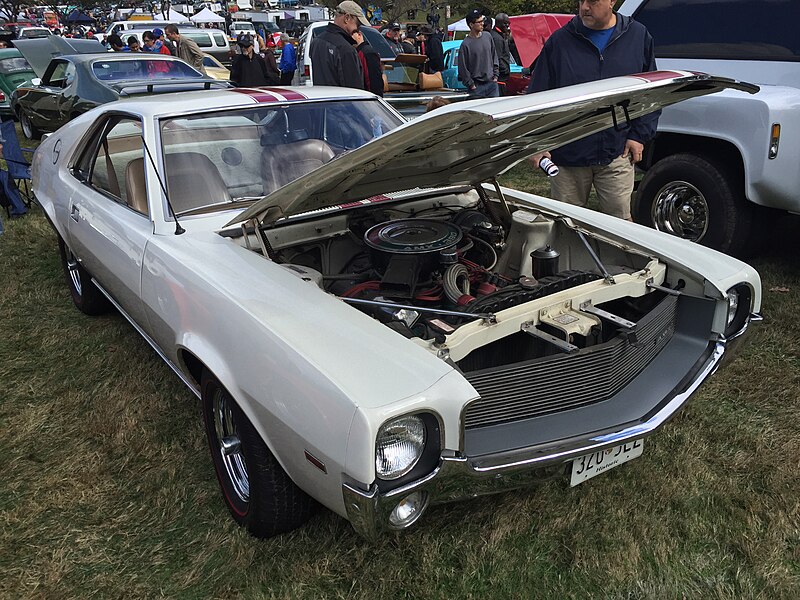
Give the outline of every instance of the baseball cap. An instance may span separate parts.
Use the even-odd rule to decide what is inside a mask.
[[[159,28],[155,28],[154,30],[153,28],[153,35],[157,38],[158,38],[164,35],[164,34],[163,30]]]
[[[467,14],[465,18],[467,23],[470,24],[476,22],[484,16],[479,9],[471,9]]]
[[[393,22],[388,25],[387,29],[392,30],[401,30],[401,26],[400,24],[396,22]]]
[[[240,33],[237,37],[237,44],[242,47],[246,48],[254,45],[252,36],[248,33]]]
[[[361,24],[368,26],[372,24],[367,20],[361,7],[355,2],[351,0],[345,0],[336,6],[336,11],[340,13],[357,17]]]

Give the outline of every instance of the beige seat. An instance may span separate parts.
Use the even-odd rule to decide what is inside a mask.
[[[166,185],[173,210],[177,213],[204,206],[223,203],[232,201],[226,184],[220,174],[218,169],[206,155],[194,152],[169,153],[165,156],[167,177]]]
[[[148,214],[148,208],[144,170],[144,162],[143,158],[137,158],[128,163],[125,170],[125,183],[126,189],[125,196],[125,200],[128,206],[136,211],[146,215]]]
[[[263,194],[268,194],[294,180],[318,168],[332,159],[336,155],[327,143],[318,139],[308,139],[299,141],[265,147],[262,153],[262,172]]]

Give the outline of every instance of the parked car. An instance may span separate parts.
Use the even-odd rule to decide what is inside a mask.
[[[42,133],[54,131],[70,120],[98,105],[116,100],[123,96],[190,89],[201,89],[229,85],[198,72],[180,59],[164,55],[144,53],[95,53],[102,45],[92,40],[77,40],[85,43],[77,46],[75,41],[68,42],[55,36],[46,39],[19,41],[18,48],[41,78],[30,85],[18,87],[11,96],[11,108],[20,121],[24,135],[30,139],[38,139]],[[74,47],[90,53],[60,56],[49,60],[53,53],[53,44],[67,44],[68,50]]]
[[[448,88],[460,90],[466,90],[466,86],[458,79],[458,53],[463,40],[449,41],[443,42],[444,64],[445,68],[442,74],[444,86]],[[530,80],[529,72],[523,74],[523,68],[516,64],[515,60],[512,55],[510,65],[513,81],[507,90],[503,88],[503,95],[514,95],[526,93]]]
[[[620,14],[629,15],[646,25],[653,36],[658,68],[706,71],[757,83],[761,89],[755,96],[731,90],[709,97],[699,98],[663,112],[659,120],[657,137],[647,145],[641,166],[645,171],[631,207],[635,221],[731,254],[749,254],[771,235],[771,217],[787,213],[800,213],[800,150],[795,133],[800,127],[800,41],[793,25],[800,16],[800,4],[795,0],[778,0],[754,3],[720,0],[662,2],[651,0],[626,0],[619,8]]]
[[[204,54],[203,65],[209,77],[219,80],[226,81],[230,81],[230,70],[223,65],[214,57],[208,54]]]
[[[36,75],[29,63],[16,48],[10,48],[6,49],[0,49],[0,116],[7,117],[13,117],[13,112],[10,105],[10,99],[13,92],[20,86],[29,86]]]
[[[344,517],[365,537],[413,526],[430,505],[528,485],[543,476],[565,475],[575,485],[643,453],[643,440],[660,429],[734,349],[761,307],[759,274],[738,260],[653,230],[589,210],[498,186],[494,178],[532,153],[557,146],[688,97],[742,84],[699,74],[676,72],[618,78],[524,96],[452,104],[408,122],[381,99],[361,90],[328,87],[213,90],[106,104],[71,121],[40,144],[33,161],[33,192],[57,232],[68,287],[78,310],[93,315],[115,306],[202,401],[206,432],[223,497],[234,519],[256,536],[270,536],[302,525],[316,501]]]
[[[30,27],[19,27],[16,32],[17,39],[36,39],[50,36],[52,33],[50,29],[46,27],[28,26]]]
[[[231,50],[227,36],[221,30],[215,29],[196,28],[192,26],[184,26],[179,26],[180,35],[195,41],[203,52],[212,56],[224,66],[230,66],[231,62]],[[135,36],[143,46],[143,35],[145,31],[152,30],[152,27],[137,27],[124,31],[122,35],[123,42],[126,42],[131,35]]]

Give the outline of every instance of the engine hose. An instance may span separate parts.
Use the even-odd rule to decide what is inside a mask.
[[[470,293],[469,271],[465,265],[457,263],[450,266],[444,273],[442,283],[445,294],[452,303],[456,304],[461,297]]]
[[[490,201],[485,190],[481,184],[478,184],[473,187],[477,192],[483,204],[493,221],[497,224],[503,225],[505,232],[505,236],[507,237],[510,227],[511,219],[510,214],[503,215],[497,210],[498,208],[496,204]]]
[[[479,243],[483,246],[488,249],[493,259],[490,265],[484,267],[487,271],[491,271],[496,265],[498,260],[497,254],[493,246],[484,240],[477,237],[473,237],[474,241]]]

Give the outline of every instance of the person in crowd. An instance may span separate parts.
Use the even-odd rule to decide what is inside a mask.
[[[467,89],[470,98],[486,98],[499,96],[499,91],[497,83],[499,68],[498,59],[495,47],[490,35],[484,34],[483,27],[484,15],[477,9],[473,9],[466,15],[466,21],[469,27],[469,33],[463,41],[458,54],[458,79],[463,82]]]
[[[380,96],[384,95],[384,89],[382,67],[380,56],[378,52],[366,41],[363,34],[359,29],[351,34],[356,43],[356,47],[364,74],[364,89]]]
[[[173,56],[177,56],[177,50],[175,44],[171,41],[166,38],[164,32],[161,28],[156,28],[152,31],[157,40],[161,42],[165,46],[166,46],[169,52]]]
[[[394,53],[396,55],[403,53],[403,46],[400,40],[401,34],[401,27],[399,23],[393,22],[388,25],[384,33],[387,42]]]
[[[240,33],[237,37],[237,45],[241,48],[241,53],[235,55],[232,59],[230,81],[238,87],[248,87],[274,85],[279,82],[279,76],[276,68],[270,69],[264,59],[254,51],[254,45],[253,36],[248,33]]]
[[[266,46],[262,46],[263,50],[261,54],[267,66],[270,76],[270,80],[275,79],[275,84],[271,83],[270,85],[276,85],[280,83],[281,74],[276,60],[274,50],[275,46],[274,42],[270,46],[271,38],[267,41]],[[256,41],[254,40],[254,46]]]
[[[430,112],[436,109],[450,104],[449,100],[441,96],[435,96],[426,103],[426,112]]]
[[[430,73],[440,72],[444,70],[444,56],[441,38],[434,31],[429,25],[422,25],[417,33],[418,49],[418,53],[426,55],[429,59],[425,64],[425,72]]]
[[[280,39],[282,47],[279,67],[281,72],[280,81],[280,85],[291,85],[293,80],[297,65],[296,60],[296,51],[294,46],[291,42],[287,33],[281,33]]]
[[[401,45],[404,53],[413,54],[417,54],[416,41],[416,31],[407,28],[405,32],[401,34]]]
[[[111,50],[115,52],[122,52],[127,50],[120,36],[116,33],[110,35],[107,39],[107,43]]]
[[[351,0],[345,0],[336,7],[334,21],[328,24],[320,35],[315,38],[310,50],[313,69],[312,75],[313,85],[329,85],[364,89],[364,74],[352,35],[360,25],[370,26],[360,6]]]
[[[197,70],[204,74],[207,74],[203,65],[203,53],[198,46],[196,42],[187,37],[180,35],[178,28],[175,24],[170,24],[165,27],[165,36],[176,46],[176,56],[183,60]]]
[[[130,52],[142,52],[142,49],[139,40],[135,35],[132,35],[127,38],[127,45]]]
[[[629,17],[613,12],[615,0],[579,0],[579,14],[547,40],[535,64],[528,92],[536,92],[623,75],[656,70],[653,40],[645,26]],[[566,145],[550,153],[533,155],[532,160],[537,166],[544,155],[551,159],[559,166],[559,174],[550,178],[552,198],[582,206],[587,204],[590,190],[593,185],[603,212],[631,221],[630,204],[634,181],[634,165],[642,159],[644,144],[654,137],[659,111],[631,121],[629,125],[605,130]]]
[[[511,53],[510,44],[510,20],[508,14],[504,13],[500,13],[496,15],[494,25],[490,32],[491,37],[494,43],[498,59],[498,82],[504,85],[508,80],[510,76]]]
[[[154,32],[150,30],[143,32],[144,52],[157,53],[169,56],[171,55],[170,51],[162,41],[158,39]]]

